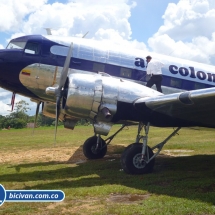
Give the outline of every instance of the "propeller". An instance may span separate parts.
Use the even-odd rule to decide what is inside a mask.
[[[56,111],[55,128],[55,144],[56,142],[56,138],[58,122],[60,111],[60,106],[61,100],[63,93],[64,89],[63,88],[65,84],[67,78],[70,62],[72,54],[73,47],[73,43],[72,42],[69,48],[68,52],[61,75],[58,88],[55,88],[56,102]]]

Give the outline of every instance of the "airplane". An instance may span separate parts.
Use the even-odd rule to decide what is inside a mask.
[[[129,174],[143,174],[152,172],[156,158],[166,143],[170,139],[183,127],[192,127],[197,126],[211,128],[215,128],[215,66],[190,61],[154,53],[150,53],[140,50],[117,46],[108,42],[101,42],[83,38],[63,37],[51,35],[29,35],[12,39],[5,49],[0,50],[0,87],[13,92],[13,95],[18,94],[28,97],[37,104],[35,121],[39,111],[40,104],[42,104],[42,113],[46,116],[55,118],[55,141],[56,139],[58,120],[64,122],[64,128],[73,129],[79,119],[87,119],[92,123],[94,130],[94,136],[88,138],[83,145],[83,153],[89,159],[99,159],[104,157],[107,151],[107,146],[113,139],[125,126],[133,124],[138,125],[136,139],[133,143],[126,147],[121,157],[121,164],[124,171]],[[164,94],[144,85],[146,81],[146,70],[147,64],[145,58],[148,54],[165,64],[162,70],[163,76],[162,87]],[[162,142],[152,147],[148,147],[148,135],[150,126],[177,128]],[[101,136],[107,136],[113,124],[124,124],[117,132],[104,140]],[[146,135],[141,135],[142,130]]]

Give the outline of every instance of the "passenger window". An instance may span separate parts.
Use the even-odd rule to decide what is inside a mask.
[[[202,89],[206,88],[205,84],[199,83],[195,83],[194,89]]]
[[[180,88],[181,86],[182,81],[180,79],[172,78],[171,77],[170,86],[173,87]]]
[[[104,64],[96,63],[94,63],[93,66],[93,71],[98,71],[96,72],[100,71],[98,72],[104,72],[105,66]]]
[[[30,42],[28,42],[26,46],[24,51],[26,52],[24,53],[31,54],[39,54],[39,44]]]
[[[131,78],[132,72],[132,70],[130,69],[125,68],[121,68],[120,71],[120,76],[123,77],[127,78]]]

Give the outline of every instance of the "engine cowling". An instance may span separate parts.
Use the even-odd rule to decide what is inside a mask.
[[[72,74],[67,78],[69,79],[68,84],[68,91],[66,103],[64,108],[65,114],[71,116],[79,118],[87,118],[93,121],[95,132],[103,135],[107,135],[112,125],[111,120],[117,110],[118,87],[112,83],[110,83],[111,78],[107,79],[100,75],[84,74]]]
[[[103,135],[107,135],[108,134],[113,123],[112,120],[114,116],[117,112],[117,103],[120,102],[128,103],[132,104],[136,99],[147,97],[149,96],[162,94],[142,85],[129,81],[127,81],[117,78],[112,77],[106,74],[94,74],[73,73],[68,76],[68,84],[67,86],[68,90],[66,102],[64,107],[64,111],[66,115],[71,116],[77,118],[86,118],[92,120],[93,122],[95,133]]]
[[[75,125],[79,119],[78,118],[74,118],[70,116],[67,116],[64,111],[64,109],[61,109],[59,117],[60,122],[61,121],[63,121],[64,125],[64,127],[70,129],[74,129]],[[56,118],[56,104],[54,104],[50,102],[44,102],[42,113],[46,116],[54,119]]]

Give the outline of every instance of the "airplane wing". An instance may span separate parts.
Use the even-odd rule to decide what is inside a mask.
[[[215,128],[215,88],[206,88],[208,89],[203,89],[184,92],[147,98],[141,98],[137,100],[134,104],[136,109],[140,112],[144,109],[148,108],[151,112],[152,115],[158,113],[162,114],[162,115],[170,117],[177,120],[178,119],[183,120],[183,122],[189,122],[188,125],[208,127]]]

